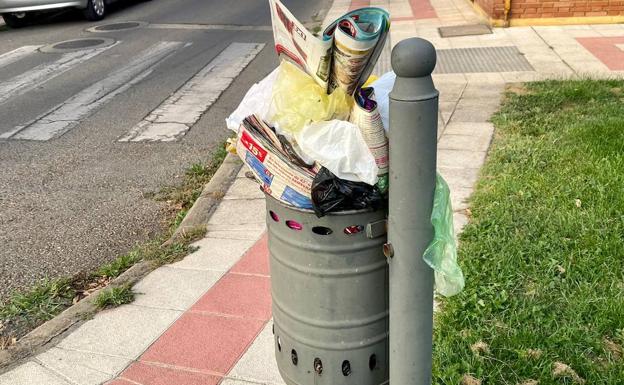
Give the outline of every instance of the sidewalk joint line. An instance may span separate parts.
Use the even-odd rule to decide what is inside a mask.
[[[187,313],[192,314],[204,316],[215,316],[224,318],[228,318],[246,320],[253,320],[258,321],[267,322],[267,319],[263,318],[236,315],[223,313],[214,312],[201,310],[194,310],[190,309]]]
[[[230,274],[244,276],[256,277],[265,278],[269,278],[272,276],[256,273],[237,272],[233,271],[228,274]]]
[[[222,378],[225,377],[225,373],[216,372],[208,370],[198,369],[189,367],[174,365],[156,361],[142,360],[138,360],[137,363],[143,364],[148,366],[152,366],[161,368],[181,371],[198,374],[213,376]]]
[[[459,104],[462,99],[465,92],[468,86],[469,81],[466,78],[466,82],[465,82],[458,98],[453,107],[453,109],[451,113],[447,122],[444,122],[444,119],[442,119],[443,124],[443,128],[441,133],[440,134],[440,139],[441,139],[445,132],[447,127],[451,122],[455,114],[457,108]],[[439,143],[439,138],[438,141]]]
[[[32,358],[31,362],[32,362],[37,365],[44,369],[44,370],[49,372],[54,376],[60,379],[70,383],[72,385],[82,385],[80,384],[75,382],[68,377],[66,376],[62,373],[53,368],[46,365],[35,356],[35,357]]]
[[[551,44],[549,44],[539,32],[539,31],[535,29],[535,26],[531,26],[530,28],[540,39],[561,61],[564,64],[570,69],[573,75],[578,76],[578,74],[570,64],[564,59],[563,58]]]
[[[263,331],[271,320],[273,318],[269,318],[269,319],[264,321],[263,325],[258,330],[254,337],[250,340],[239,355],[234,361],[231,366],[224,375],[224,377],[230,374],[231,372],[236,366],[241,359],[242,359],[249,349],[258,338],[259,336]]]

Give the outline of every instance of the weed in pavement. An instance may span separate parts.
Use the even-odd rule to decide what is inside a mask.
[[[101,266],[94,274],[95,277],[112,278],[116,278],[133,265],[142,259],[142,257],[138,250],[135,249],[129,252],[118,257],[111,262]]]
[[[103,309],[115,307],[132,302],[134,299],[135,294],[129,285],[126,285],[118,287],[107,288],[101,291],[97,296],[94,302],[96,308],[101,310]]]
[[[493,118],[497,131],[489,156],[471,201],[471,219],[460,238],[460,262],[467,278],[466,288],[461,294],[444,300],[435,318],[434,378],[437,384],[459,384],[464,375],[470,375],[486,384],[536,384],[544,385],[585,384],[619,385],[624,383],[624,362],[621,355],[624,339],[624,101],[619,90],[624,89],[624,81],[550,81],[528,84],[523,94],[508,94],[502,108]],[[488,349],[475,349],[476,343]]]
[[[23,292],[16,292],[4,304],[0,304],[0,338],[4,341],[10,341],[14,338],[19,338],[29,330],[54,317],[70,305],[77,292],[74,282],[68,279],[59,279],[57,280],[44,280],[38,284],[29,291]],[[4,349],[10,345],[5,342],[2,344]]]
[[[155,199],[167,202],[174,213],[170,228],[174,231],[181,222],[188,211],[192,206],[201,193],[205,184],[209,182],[212,177],[228,154],[223,145],[217,148],[213,153],[212,159],[205,165],[198,163],[194,164],[186,170],[184,180],[180,185],[171,187],[164,188],[154,196]]]

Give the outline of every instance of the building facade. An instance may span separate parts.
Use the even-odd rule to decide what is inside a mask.
[[[469,0],[474,4],[475,8],[486,15],[493,25],[501,26],[518,25],[542,25],[567,24],[614,23],[624,22],[624,1],[618,0]]]

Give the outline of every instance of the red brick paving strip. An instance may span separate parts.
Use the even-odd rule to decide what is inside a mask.
[[[159,385],[216,385],[221,381],[221,377],[213,376],[201,373],[180,370],[137,362],[128,368],[124,373],[124,377],[130,378],[134,381],[142,384]],[[125,382],[123,385],[130,384]]]
[[[616,46],[616,44],[624,44],[624,36],[618,37],[580,37],[575,39],[597,58],[601,61],[611,70],[617,71],[618,70],[624,70],[624,51]]]
[[[370,7],[370,0],[351,0],[350,6],[349,7],[349,11],[353,11],[353,10],[365,7]]]
[[[265,326],[271,315],[271,303],[267,235],[264,235],[234,266],[230,271],[226,274],[164,333],[140,358],[123,372],[118,379],[111,381],[106,385],[215,385],[221,383],[222,379],[235,365]]]
[[[392,21],[408,21],[421,19],[436,18],[437,14],[434,9],[429,0],[409,0],[410,8],[411,6],[412,16],[402,17],[392,17]],[[349,7],[349,11],[351,11],[360,8],[372,6],[370,0],[352,0]]]
[[[412,17],[393,17],[391,21],[405,21],[434,18],[437,18],[437,14],[435,10],[431,4],[429,0],[408,0],[412,11]]]

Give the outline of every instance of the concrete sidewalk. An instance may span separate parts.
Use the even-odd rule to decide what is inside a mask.
[[[71,332],[56,346],[0,376],[0,385],[92,385],[105,383],[117,385],[238,384],[283,384],[275,365],[271,318],[270,284],[265,226],[264,200],[255,183],[245,177],[243,168],[209,222],[207,237],[196,243],[199,250],[177,263],[157,269],[134,287],[139,294],[134,303],[100,313]],[[434,77],[440,96],[438,167],[451,187],[456,231],[460,231],[468,220],[466,199],[470,196],[493,135],[493,125],[487,121],[498,108],[505,83],[574,76],[610,77],[621,76],[624,66],[624,26],[616,25],[495,29],[491,34],[442,38],[437,29],[442,26],[475,24],[483,22],[466,0],[341,0],[335,2],[327,17],[333,19],[350,9],[368,5],[386,7],[392,15],[391,46],[406,37],[419,36],[428,39],[438,48],[441,60],[448,60],[448,68],[458,68],[452,57],[475,60],[485,52],[517,52],[525,60],[523,70],[477,73],[470,70],[436,73]],[[388,67],[387,55],[379,64]]]

